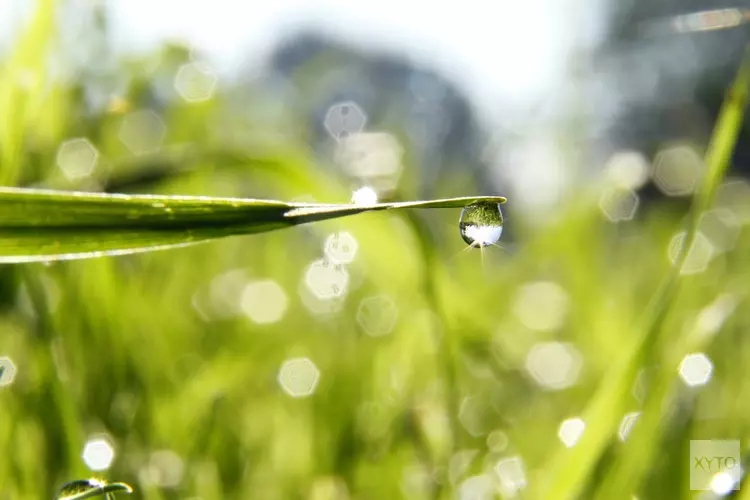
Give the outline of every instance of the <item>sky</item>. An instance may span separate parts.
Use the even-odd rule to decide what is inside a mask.
[[[494,121],[496,113],[519,111],[558,88],[565,77],[572,48],[592,43],[601,31],[601,10],[594,0],[540,0],[508,1],[468,0],[445,2],[402,0],[353,1],[349,0],[275,0],[271,2],[239,2],[235,0],[188,1],[180,0],[120,0],[107,3],[113,15],[116,45],[124,51],[144,50],[165,39],[174,38],[184,39],[211,57],[218,69],[229,73],[251,54],[261,60],[281,37],[296,26],[318,26],[357,45],[388,49],[439,70],[463,88],[479,107],[484,117]]]

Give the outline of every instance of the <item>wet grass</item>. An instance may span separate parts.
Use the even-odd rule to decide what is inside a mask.
[[[723,178],[746,102],[746,75],[739,75],[706,156],[706,174],[687,217],[666,201],[639,213],[635,220],[613,224],[601,214],[598,192],[584,188],[549,221],[536,225],[514,216],[514,251],[486,248],[481,262],[478,251],[465,252],[458,228],[459,210],[381,212],[155,253],[48,264],[35,263],[0,266],[0,356],[10,356],[17,370],[12,384],[0,388],[0,499],[51,498],[65,482],[94,476],[133,485],[133,498],[156,499],[318,499],[447,498],[489,484],[501,498],[510,498],[511,458],[523,463],[523,498],[694,498],[689,486],[690,439],[739,439],[747,451],[750,379],[744,372],[750,353],[747,298],[750,202]],[[110,172],[97,180],[122,179],[157,162],[165,174],[138,185],[139,192],[294,200],[307,195],[324,202],[347,202],[350,185],[313,165],[300,143],[245,151],[216,142],[204,127],[221,119],[217,102],[166,109],[167,145],[191,141],[195,149],[175,155],[129,156],[118,142],[117,127],[124,115],[113,112],[97,118],[96,144]],[[28,75],[40,73],[47,43],[43,8],[16,56],[3,66],[1,97],[15,104],[2,108],[2,180],[9,186],[31,177],[49,187],[77,188],[58,176],[54,158],[60,141],[81,135],[75,94],[60,88],[44,94]],[[336,271],[348,275],[348,292],[342,300],[316,301],[304,282],[309,264],[320,258],[329,234],[347,230],[357,241],[356,258]],[[238,311],[244,285],[270,280],[284,291],[287,307],[275,322],[259,323],[252,305]],[[279,386],[279,370],[287,359],[308,357],[320,372],[312,396],[293,399]],[[674,236],[686,230],[686,249],[701,236],[716,244],[699,273],[679,273],[682,259],[695,268],[700,255],[683,252],[674,266],[667,252]],[[87,440],[106,435],[117,455],[107,472],[91,472],[80,457]],[[677,370],[688,353],[704,353],[713,364],[707,385],[687,387]],[[584,434],[573,448],[566,448],[557,435],[562,421],[577,416],[585,422]],[[624,442],[617,436],[624,415],[642,412]],[[718,206],[728,224],[706,226],[703,212]],[[738,496],[750,494],[744,482]],[[403,199],[418,198],[406,189]]]

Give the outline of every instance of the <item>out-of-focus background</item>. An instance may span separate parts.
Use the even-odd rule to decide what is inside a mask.
[[[91,477],[130,482],[143,499],[236,499],[531,498],[560,471],[561,450],[572,448],[593,424],[582,413],[635,337],[640,317],[680,249],[690,197],[704,174],[703,155],[722,101],[748,41],[750,5],[745,1],[541,0],[514,2],[325,1],[236,2],[3,0],[0,4],[0,184],[90,191],[191,194],[353,203],[487,194],[508,196],[502,247],[465,250],[454,210],[372,214],[153,254],[73,262],[0,267],[0,499],[47,499],[67,480]],[[621,425],[602,449],[591,449],[592,471],[583,498],[720,498],[736,485],[720,474],[701,492],[688,489],[690,439],[738,439],[748,446],[748,306],[750,195],[750,133],[743,127],[729,177],[719,189],[716,206],[704,214],[682,273],[685,281],[663,324],[667,341],[654,347],[625,400],[615,394]],[[638,428],[653,380],[663,382],[649,422]]]

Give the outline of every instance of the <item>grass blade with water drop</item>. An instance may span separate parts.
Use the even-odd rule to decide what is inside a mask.
[[[387,203],[366,205],[298,203],[269,200],[189,196],[134,195],[74,192],[12,188],[0,188],[0,263],[16,263],[55,260],[65,260],[127,254],[189,245],[227,236],[265,232],[301,224],[337,218],[372,211],[414,208],[447,208],[460,207],[479,202],[505,203],[504,197],[467,197],[422,201]]]
[[[122,483],[105,483],[92,480],[78,480],[65,484],[56,495],[54,500],[82,500],[90,498],[101,497],[107,499],[114,499],[116,493],[124,493],[129,494],[134,491],[128,484]]]

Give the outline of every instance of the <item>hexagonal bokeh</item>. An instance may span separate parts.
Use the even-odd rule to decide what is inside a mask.
[[[355,102],[349,101],[335,104],[328,109],[324,121],[324,125],[329,134],[336,140],[340,140],[360,132],[364,129],[367,119],[366,114]]]
[[[454,485],[464,476],[478,455],[478,450],[474,449],[466,449],[455,452],[450,458],[448,468],[448,478],[451,484]]]
[[[744,179],[731,179],[723,184],[717,189],[716,198],[716,206],[731,211],[739,220],[743,224],[750,224],[750,182]]]
[[[599,202],[599,206],[605,216],[612,222],[628,221],[633,219],[638,208],[639,204],[639,198],[637,194],[630,189],[622,188],[611,188],[603,191],[602,195]]]
[[[561,327],[569,310],[569,300],[567,292],[558,284],[550,281],[540,281],[522,285],[516,294],[513,306],[513,310],[517,318],[528,328],[541,331],[551,331]]]
[[[298,293],[302,303],[309,312],[316,317],[325,318],[335,316],[343,310],[345,303],[344,297],[325,298],[321,298],[313,293],[303,280],[299,287]]]
[[[641,153],[637,151],[618,151],[610,157],[605,166],[605,173],[609,181],[613,183],[616,187],[628,191],[630,191],[641,188],[648,180],[650,175],[650,171],[648,159]]]
[[[618,431],[618,436],[621,441],[625,441],[631,431],[637,420],[640,416],[641,412],[630,412],[625,415],[621,421]]]
[[[569,448],[575,445],[583,434],[586,426],[585,422],[580,418],[577,417],[564,420],[559,427],[558,432],[558,437],[565,446]]]
[[[318,383],[320,372],[314,363],[308,358],[296,358],[285,361],[282,365],[278,375],[278,381],[283,390],[289,395],[296,398],[309,396],[313,394]]]
[[[540,387],[550,390],[559,390],[567,388],[575,384],[579,376],[582,363],[581,355],[572,344],[560,342],[546,342],[535,344],[526,356],[525,367],[527,371]]]
[[[489,429],[488,415],[489,416],[487,400],[483,398],[472,396],[464,398],[460,406],[458,415],[459,421],[466,431],[474,437],[479,437],[485,435]]]
[[[115,455],[114,447],[110,440],[106,437],[97,437],[89,440],[85,445],[82,454],[82,458],[90,470],[95,471],[101,471],[109,469],[114,459]]]
[[[351,263],[355,259],[358,248],[357,240],[348,232],[343,231],[338,233],[334,233],[328,236],[324,245],[324,253],[332,262],[340,264],[346,264]]]
[[[495,430],[488,435],[486,442],[489,449],[494,452],[502,452],[507,448],[509,441],[507,434],[501,430]]]
[[[316,298],[323,300],[335,299],[341,297],[346,294],[349,282],[349,274],[342,265],[333,263],[325,259],[318,259],[309,265],[306,271],[304,281],[307,288]]]
[[[665,148],[658,152],[654,160],[654,181],[661,191],[668,196],[686,196],[693,192],[703,169],[702,159],[695,149],[688,146],[682,145]]]
[[[741,223],[739,219],[731,210],[724,208],[718,208],[706,212],[702,214],[699,224],[699,230],[701,234],[705,235],[711,244],[714,250],[720,253],[733,249],[739,236],[741,228]]]
[[[705,271],[714,255],[714,250],[711,243],[701,232],[697,232],[692,245],[688,252],[681,269],[681,274],[696,274]],[[673,265],[677,265],[681,250],[685,244],[687,235],[684,231],[675,235],[671,241],[668,250],[668,255]]]
[[[138,475],[139,479],[143,484],[158,486],[164,488],[175,488],[179,486],[183,479],[185,470],[185,465],[182,457],[178,454],[171,450],[166,449],[154,451],[150,456],[147,463],[140,469]]]
[[[143,154],[152,153],[158,151],[162,145],[165,137],[167,128],[160,116],[152,110],[148,109],[144,109],[130,113],[123,118],[119,133],[119,137],[122,143],[134,154]]]
[[[12,384],[15,378],[16,372],[16,368],[12,360],[8,357],[0,357],[0,387],[8,386]]]
[[[514,456],[499,460],[496,464],[494,468],[499,480],[501,489],[507,496],[512,496],[522,489],[526,487],[527,481],[523,460],[518,456]]]
[[[202,312],[206,315],[208,319],[225,319],[243,314],[241,303],[242,294],[245,288],[250,282],[247,272],[243,269],[233,269],[219,274],[213,277],[205,293],[204,304],[199,304],[198,307],[206,310]]]
[[[56,162],[65,177],[70,180],[77,180],[85,178],[91,175],[94,171],[96,167],[99,155],[98,151],[88,139],[84,138],[76,138],[65,141],[61,144],[58,150],[56,158]]]
[[[204,63],[198,62],[192,62],[183,65],[179,68],[175,76],[174,85],[176,91],[186,102],[200,102],[208,100],[214,95],[218,79],[211,67]]]
[[[243,288],[240,300],[240,306],[243,312],[254,322],[260,324],[268,324],[278,322],[283,316],[287,308],[288,300],[284,289],[276,282],[272,280],[263,280],[249,283]]]
[[[402,170],[402,158],[404,151],[396,137],[389,133],[383,132],[370,132],[368,133],[358,133],[341,139],[335,153],[335,160],[350,176],[365,179],[381,179],[380,184],[386,179],[392,180],[386,187],[393,188]]]
[[[378,295],[365,298],[360,302],[356,316],[357,321],[367,334],[375,337],[389,334],[393,329],[396,323],[398,316],[398,308],[394,300],[390,297],[386,295]]]
[[[494,483],[492,477],[486,474],[478,474],[467,478],[458,486],[458,498],[461,500],[492,500],[496,497]]]
[[[701,386],[707,384],[712,375],[713,369],[713,365],[710,359],[703,353],[695,353],[686,355],[681,362],[678,369],[678,373],[686,385],[691,386]]]

